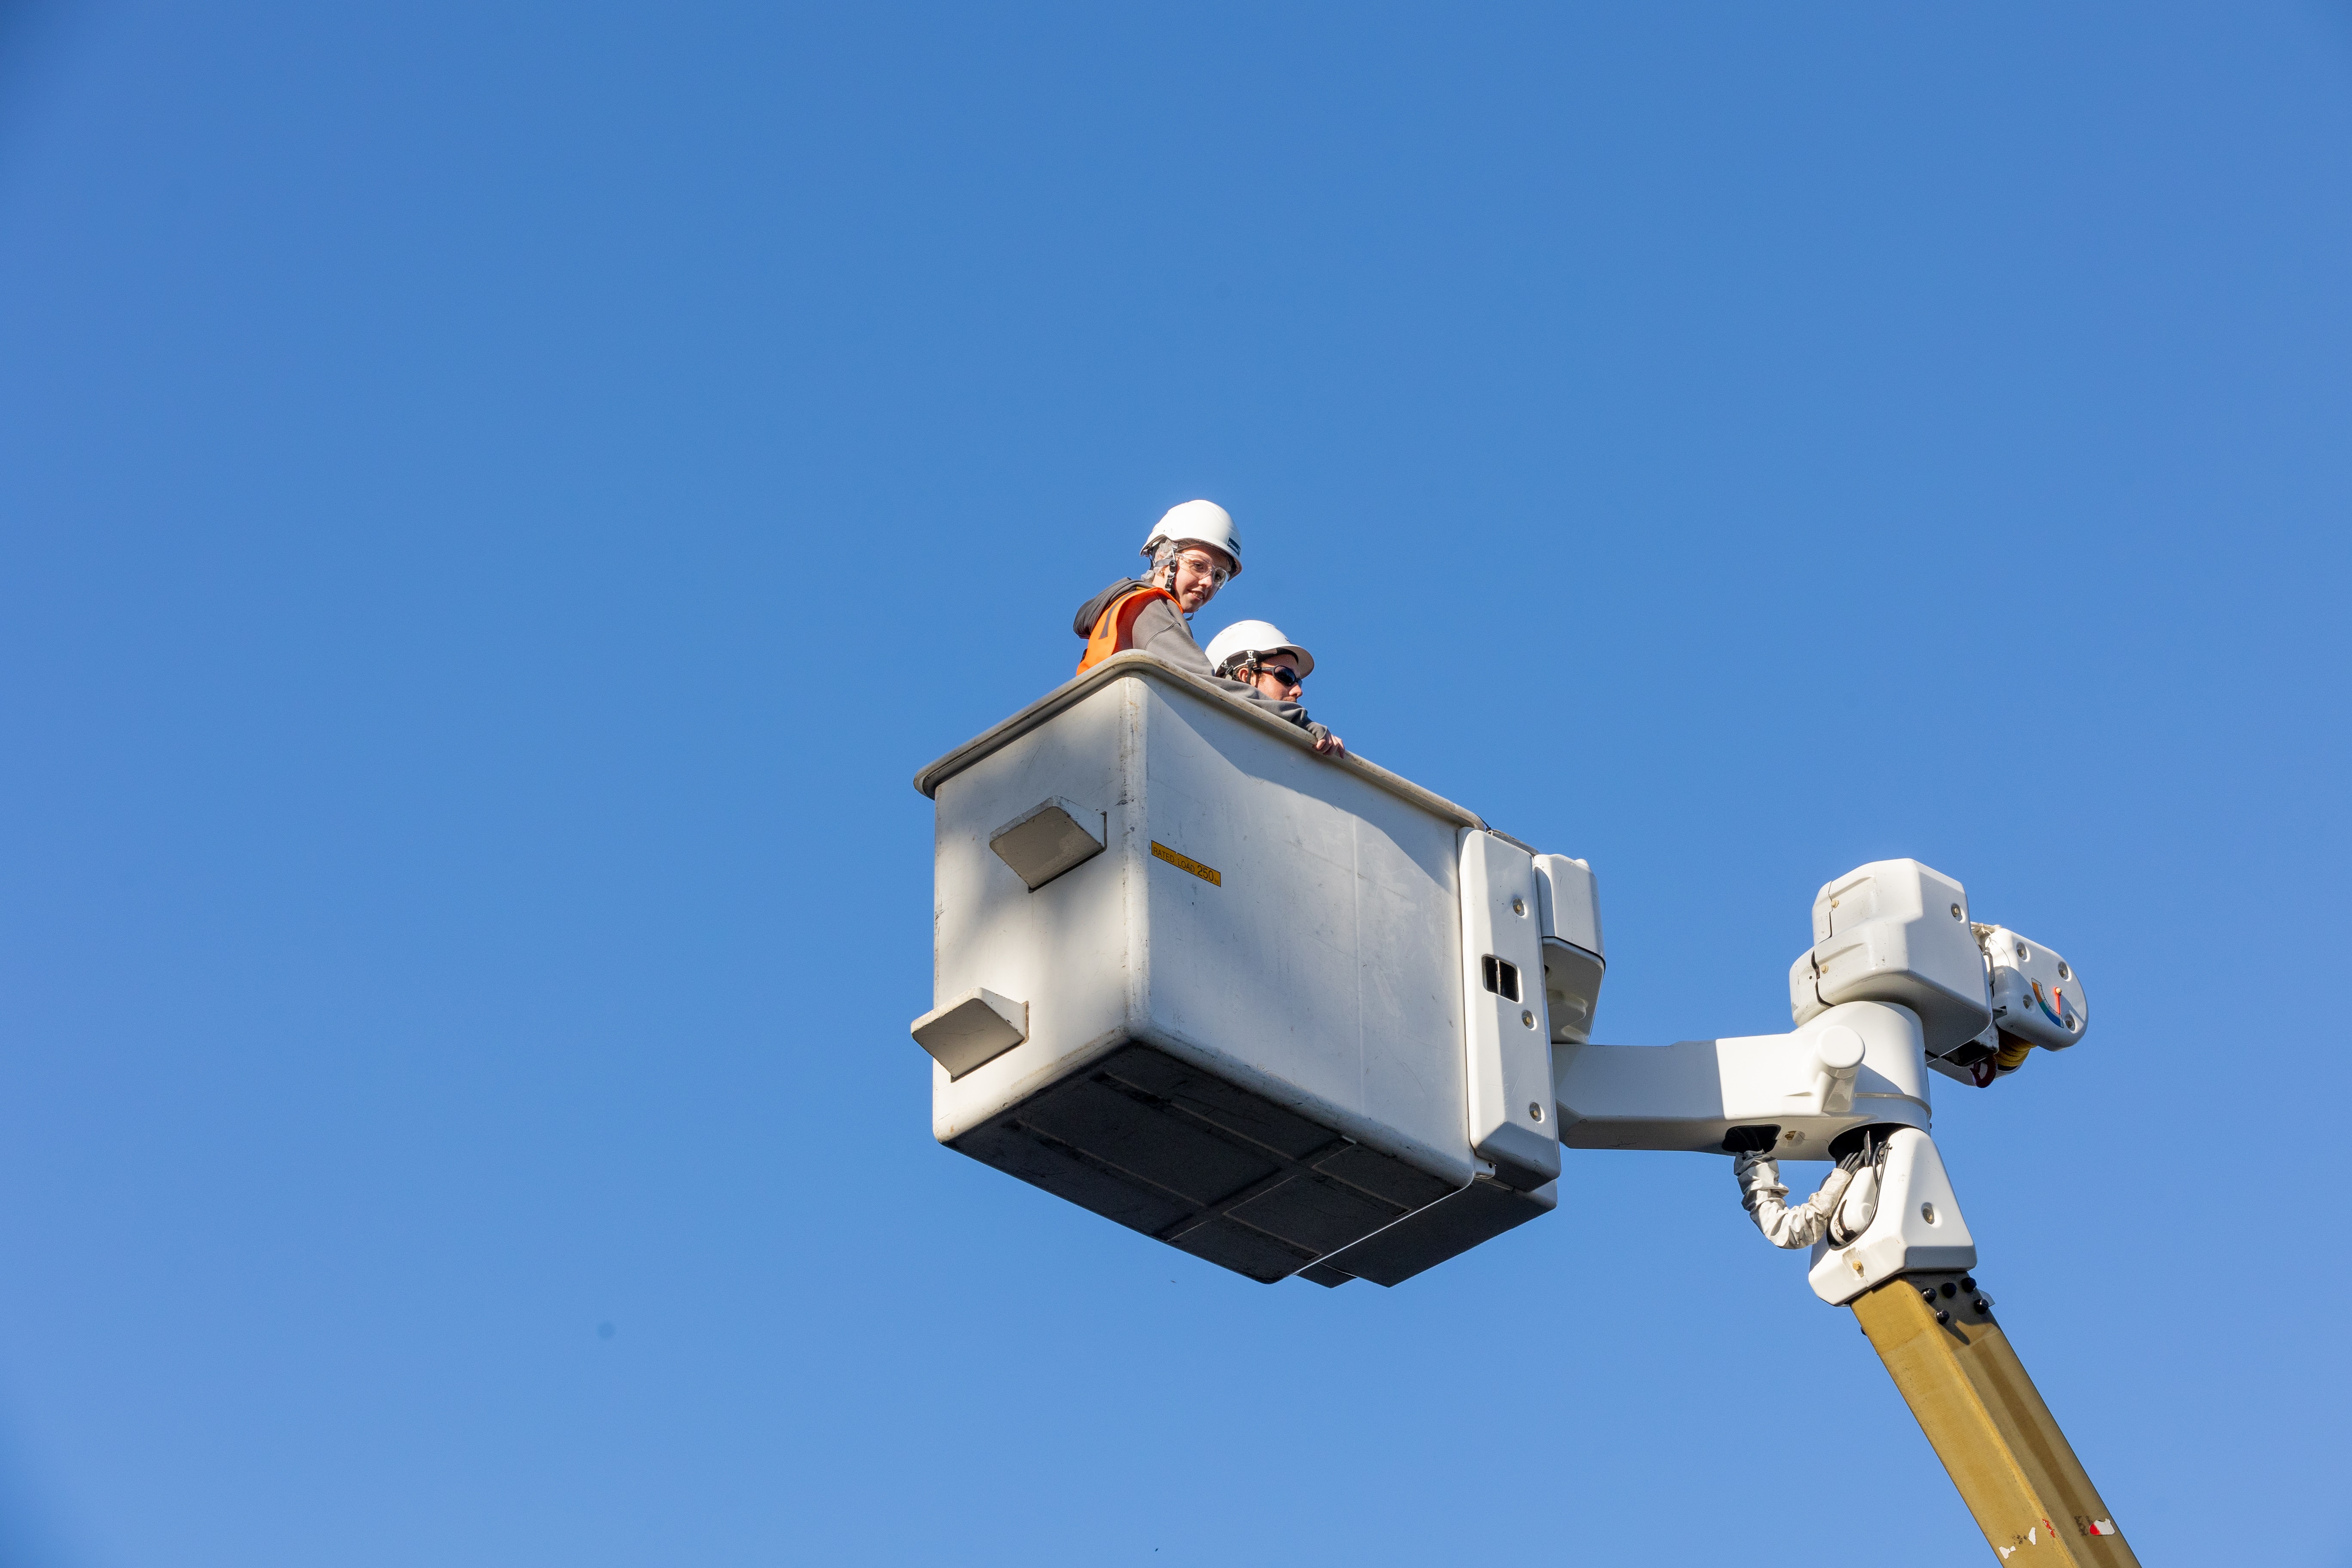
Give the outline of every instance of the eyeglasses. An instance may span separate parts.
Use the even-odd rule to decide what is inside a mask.
[[[1282,687],[1296,688],[1302,686],[1302,679],[1293,668],[1275,666],[1260,666],[1260,675],[1273,677]]]
[[[1229,569],[1202,555],[1184,554],[1175,557],[1176,562],[1197,576],[1207,575],[1216,588],[1221,588],[1228,581],[1231,574]]]

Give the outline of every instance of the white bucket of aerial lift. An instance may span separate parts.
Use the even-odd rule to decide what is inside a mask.
[[[2047,1049],[2063,1049],[2080,1040],[2087,1025],[2087,1006],[2078,973],[2058,953],[2002,926],[1977,927],[1990,970],[1993,1021],[1999,1029]]]
[[[1800,1026],[1836,1005],[1860,1001],[1891,1002],[1918,1016],[1927,1055],[1940,1057],[1980,1034],[1991,1019],[1984,955],[1968,917],[1966,890],[1958,883],[1909,858],[1873,862],[1822,887],[1812,908],[1813,945],[1792,964],[1789,976],[1792,1016]]]
[[[1317,756],[1306,733],[1138,652],[1108,659],[919,773],[917,786],[936,800],[933,1010],[915,1028],[933,1056],[933,1126],[940,1142],[1122,1223],[1255,1279],[1399,1279],[1554,1206],[1559,1152],[1549,1092],[1543,884],[1530,851],[1487,831],[1476,816],[1360,759]],[[1570,925],[1599,949],[1597,913],[1580,905]]]
[[[1875,1211],[1860,1236],[1840,1247],[1826,1238],[1814,1244],[1808,1279],[1816,1294],[1829,1304],[1840,1306],[1888,1279],[1906,1273],[1971,1269],[1977,1265],[1977,1251],[1931,1136],[1907,1127],[1890,1135],[1883,1173],[1874,1194]],[[1855,1203],[1861,1194],[1850,1189],[1846,1203]]]

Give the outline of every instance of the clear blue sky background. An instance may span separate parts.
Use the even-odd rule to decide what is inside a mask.
[[[1207,494],[1240,518],[1250,571],[1202,620],[1271,616],[1319,653],[1311,701],[1362,752],[1599,871],[1612,954],[1601,1035],[1636,1043],[1777,1028],[1816,885],[1867,858],[1916,854],[2081,965],[2096,1022],[2085,1047],[1938,1105],[1937,1128],[2005,1320],[2144,1562],[2352,1563],[2343,1261],[2346,529],[2352,500],[2352,17],[2342,5],[1112,8],[121,5],[0,10],[0,1561],[11,1564],[1413,1563],[1467,1561],[1979,1564],[1987,1552],[1864,1339],[1746,1225],[1722,1161],[1654,1154],[1572,1159],[1559,1214],[1395,1291],[1246,1284],[935,1147],[910,1018],[929,1006],[929,811],[908,775],[1067,673],[1074,604],[1118,573],[1163,507]]]

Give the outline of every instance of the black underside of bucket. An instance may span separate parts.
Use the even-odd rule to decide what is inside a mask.
[[[1298,1272],[1326,1286],[1342,1284],[1350,1276],[1315,1261],[1449,1194],[1446,1182],[1346,1138],[1255,1093],[1150,1047],[1132,1044],[1061,1080],[951,1142],[958,1151],[1113,1220],[1252,1279],[1270,1283]]]

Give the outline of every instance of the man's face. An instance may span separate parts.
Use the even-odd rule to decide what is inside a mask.
[[[1261,693],[1275,700],[1296,702],[1303,700],[1303,679],[1297,676],[1295,657],[1286,652],[1276,652],[1265,657],[1252,682]]]
[[[1188,616],[1196,612],[1216,594],[1223,577],[1231,576],[1234,563],[1223,552],[1208,546],[1188,544],[1176,556],[1176,573],[1172,591],[1182,612]]]

